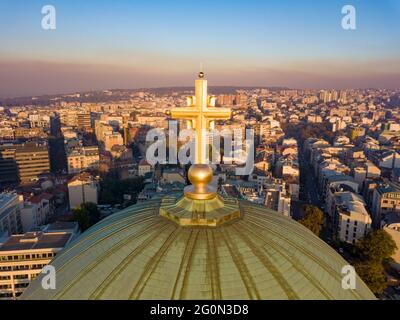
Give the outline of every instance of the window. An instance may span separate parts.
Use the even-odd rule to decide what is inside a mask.
[[[15,284],[15,288],[19,289],[20,288],[24,288],[28,287],[29,283],[18,283],[20,284]]]
[[[0,290],[4,290],[11,289],[11,285],[7,284],[8,285],[0,285]]]

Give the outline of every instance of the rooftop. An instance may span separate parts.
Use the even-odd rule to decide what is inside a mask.
[[[71,230],[75,230],[77,227],[77,222],[59,221],[53,222],[55,223],[50,224],[46,227],[46,231],[49,232],[55,232]]]
[[[381,184],[377,186],[377,190],[380,194],[389,193],[395,193],[400,192],[400,186],[399,184],[388,182],[390,183],[387,183]]]
[[[388,212],[390,213],[386,213],[384,219],[385,224],[388,225],[400,223],[400,213],[396,212]]]
[[[24,234],[18,235],[12,235],[0,248],[0,253],[6,251],[25,250],[44,249],[59,248],[63,248],[69,241],[72,235],[71,233],[61,232],[48,233],[36,232],[29,232]]]
[[[78,174],[71,178],[68,182],[68,184],[69,184],[76,181],[90,182],[94,180],[94,176],[87,172],[83,172],[83,173]]]
[[[10,193],[0,193],[0,210],[4,208],[10,204],[10,202],[14,200],[17,196],[16,194]]]
[[[335,194],[336,202],[340,207],[341,209],[350,215],[353,213],[356,213],[364,215],[369,215],[365,207],[365,203],[363,198],[360,196],[352,192],[344,191],[346,192],[339,192]]]

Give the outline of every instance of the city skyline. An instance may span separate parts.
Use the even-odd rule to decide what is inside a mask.
[[[22,2],[4,1],[0,4],[0,27],[6,31],[2,36],[2,48],[0,52],[0,97],[9,97],[66,93],[97,90],[190,86],[192,76],[204,65],[204,71],[211,77],[210,86],[257,86],[264,87],[277,86],[302,89],[345,88],[386,88],[391,89],[400,87],[400,46],[397,40],[400,24],[397,18],[400,11],[400,1],[386,0],[378,3],[374,1],[351,1],[357,12],[357,30],[345,30],[341,28],[342,7],[348,3],[344,1],[332,1],[324,3],[286,1],[282,3],[265,3],[253,0],[251,4],[219,2],[186,3],[181,1],[162,3],[157,1],[152,4],[100,1],[86,3],[54,1],[48,3],[56,7],[57,30],[43,30],[41,26],[43,1],[32,1],[28,4]]]

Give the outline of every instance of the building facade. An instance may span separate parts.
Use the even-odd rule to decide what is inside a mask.
[[[374,189],[372,199],[372,214],[374,226],[379,227],[382,221],[387,213],[396,212],[400,212],[400,186],[395,183],[383,183],[385,184],[380,184]]]
[[[5,234],[10,235],[19,233],[23,231],[21,219],[21,209],[23,201],[19,195],[11,193],[0,193],[0,235]]]
[[[99,150],[97,146],[84,146],[82,147],[73,148],[67,155],[68,174],[75,174],[80,173],[88,169],[99,169],[99,163],[100,159],[99,154]]]
[[[98,200],[98,196],[99,186],[98,179],[94,177],[88,173],[83,173],[73,177],[72,179],[68,181],[68,185],[69,201],[70,209],[78,208],[81,204],[86,203],[92,203],[97,204]]]
[[[68,230],[52,230],[51,224],[44,231],[30,232],[9,237],[0,247],[0,300],[4,300],[17,299],[25,290],[41,271],[55,256],[62,249],[78,234],[78,228],[76,223],[65,223],[74,225],[68,227]]]
[[[50,167],[48,150],[47,146],[43,146],[28,144],[17,148],[15,152],[15,160],[18,168],[18,172],[19,178],[22,182],[27,182],[32,181],[38,179],[40,175],[45,174],[50,172]]]

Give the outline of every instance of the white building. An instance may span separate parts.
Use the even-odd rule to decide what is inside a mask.
[[[4,300],[17,299],[24,291],[28,286],[32,280],[38,276],[44,266],[49,264],[56,254],[78,235],[78,224],[74,222],[63,222],[46,226],[42,231],[30,232],[24,234],[12,235],[0,246],[0,300]]]
[[[78,208],[81,204],[86,203],[92,203],[97,204],[98,200],[98,196],[99,186],[98,179],[94,177],[88,173],[83,173],[73,177],[72,179],[68,181],[68,185],[69,201],[70,209]]]
[[[0,234],[8,233],[8,235],[15,234],[22,232],[21,213],[20,211],[23,203],[23,198],[17,194],[11,193],[0,193]]]
[[[53,196],[47,193],[44,193],[39,195],[30,197],[30,198],[25,200],[22,208],[21,209],[21,219],[23,230],[23,232],[27,232],[33,229],[43,225],[47,223],[49,219],[54,213],[54,208],[52,200]]]
[[[335,224],[337,227],[337,236],[340,241],[347,242],[353,244],[355,244],[357,240],[365,236],[371,228],[372,220],[366,209],[364,201],[362,197],[351,192],[337,192],[334,196],[334,204]]]
[[[118,145],[116,146],[121,146],[125,143],[123,143],[123,139],[121,134],[117,132],[112,132],[114,133],[108,133],[104,135],[104,147],[106,151],[111,151],[113,146]]]
[[[395,253],[392,257],[394,261],[393,265],[396,269],[400,271],[400,213],[394,213],[394,212],[386,215],[384,220],[382,222],[382,227],[387,233],[391,235],[397,246],[397,249]]]
[[[98,169],[100,160],[99,155],[99,150],[97,146],[84,146],[80,147],[73,148],[67,155],[68,171],[69,174],[76,174],[88,169]]]

